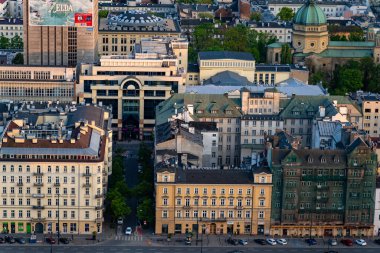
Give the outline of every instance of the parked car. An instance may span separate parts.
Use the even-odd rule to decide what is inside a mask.
[[[338,253],[338,251],[330,250],[329,251],[325,251],[325,253]]]
[[[185,245],[191,245],[191,237],[186,237],[185,241]]]
[[[127,227],[125,231],[125,235],[132,235],[132,228],[131,227]]]
[[[117,224],[120,225],[124,224],[123,223],[123,218],[121,217],[120,216],[117,220]]]
[[[244,239],[240,239],[239,238],[238,243],[244,246],[248,244],[248,241]]]
[[[20,244],[25,244],[26,243],[25,239],[21,237],[17,237],[16,239],[15,237],[15,241]]]
[[[231,237],[227,239],[227,243],[228,243],[232,245],[238,245],[238,243],[239,243],[237,239],[232,239]]]
[[[267,238],[266,241],[267,243],[273,246],[277,244],[275,240],[276,239],[271,238]]]
[[[16,243],[15,242],[15,239],[11,236],[6,235],[5,238],[5,242],[12,244]]]
[[[313,238],[309,238],[304,241],[310,245],[316,245],[317,243],[317,241]]]
[[[353,241],[350,239],[343,239],[342,238],[341,243],[347,246],[353,246]]]
[[[62,237],[58,240],[62,243],[65,244],[69,244],[70,240],[69,239],[65,237]]]
[[[337,244],[337,240],[335,239],[329,239],[328,242],[329,245],[332,246],[336,246]]]
[[[276,242],[281,245],[287,245],[287,243],[286,239],[280,238],[282,239],[277,239]]]
[[[4,244],[5,242],[4,238],[0,237],[0,244]]]
[[[46,242],[50,244],[55,244],[56,242],[54,238],[48,237],[47,239],[46,237]]]
[[[367,244],[365,240],[363,239],[358,239],[354,242],[357,242],[355,243],[361,246],[366,246]]]
[[[254,239],[254,242],[261,245],[266,245],[267,244],[265,239]]]
[[[380,239],[377,239],[373,241],[375,242],[375,243],[380,245]]]

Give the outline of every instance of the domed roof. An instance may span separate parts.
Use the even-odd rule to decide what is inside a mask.
[[[308,0],[297,12],[294,18],[294,22],[295,24],[306,25],[319,25],[326,24],[326,18],[325,14],[321,8],[317,5],[315,4],[314,0]]]

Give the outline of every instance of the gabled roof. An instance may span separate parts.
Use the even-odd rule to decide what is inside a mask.
[[[280,116],[285,119],[290,118],[313,119],[316,115],[319,109],[319,106],[325,106],[325,116],[330,117],[336,115],[338,112],[329,99],[325,96],[295,96],[289,101],[285,101],[281,102],[280,106],[285,109],[281,110]]]
[[[199,52],[199,59],[202,60],[216,60],[231,59],[247,61],[253,61],[255,60],[251,53],[240,52],[224,51],[209,51],[205,52]]]
[[[211,84],[225,86],[234,86],[249,85],[250,83],[246,77],[241,76],[238,74],[234,72],[228,70],[219,73],[204,81],[204,85]]]
[[[286,161],[285,160],[291,153],[297,157],[297,163],[304,166],[310,166],[317,169],[317,166],[346,166],[346,154],[345,150],[331,150],[309,149],[292,150],[276,149],[272,149],[272,163],[275,165],[279,165]],[[312,162],[307,158],[313,157]],[[322,161],[321,157],[325,157],[325,161]]]
[[[365,142],[361,137],[357,137],[347,148],[348,149],[346,149],[348,153],[350,153],[354,150],[359,147],[368,147],[368,146]]]

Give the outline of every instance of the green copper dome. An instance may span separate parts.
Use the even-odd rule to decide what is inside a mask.
[[[294,18],[294,22],[295,24],[304,25],[319,25],[326,24],[326,17],[323,11],[320,7],[315,4],[314,0],[308,0],[297,12]]]

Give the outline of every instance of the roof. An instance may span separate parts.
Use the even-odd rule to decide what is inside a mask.
[[[1,18],[0,19],[0,25],[21,25],[19,26],[23,25],[23,20],[21,19],[15,18],[17,19]],[[3,0],[0,0],[0,4],[1,2]]]
[[[274,43],[272,43],[267,46],[269,48],[282,48],[283,45],[287,43],[276,42]]]
[[[316,4],[314,0],[308,0],[297,12],[293,20],[295,24],[306,25],[322,25],[327,23],[326,18],[326,16],[322,9]]]
[[[252,171],[250,170],[236,170],[232,169],[224,170],[214,169],[216,170],[188,169],[186,170],[178,170],[176,174],[177,179],[176,180],[177,183],[198,184],[224,184],[222,185],[231,184],[252,184],[254,183]]]
[[[202,60],[214,60],[233,59],[245,61],[253,61],[255,60],[252,54],[243,52],[222,51],[208,51],[206,52],[199,52],[199,59]]]
[[[278,65],[262,64],[258,64],[254,67],[256,68],[256,72],[290,72],[291,70],[291,66],[289,65]]]
[[[188,73],[193,72],[199,73],[199,65],[197,64],[189,63],[188,66],[188,71],[187,71]]]
[[[317,121],[319,133],[319,136],[331,136],[333,135],[336,128],[336,126],[340,124],[339,122],[325,121]]]
[[[371,48],[375,47],[375,42],[373,41],[329,41],[329,48],[334,47],[356,47],[354,48],[363,47],[369,47]]]
[[[325,106],[325,116],[330,117],[336,115],[338,112],[331,101],[329,100],[327,96],[294,96],[289,102],[281,100],[280,107],[284,108],[279,115],[283,118],[311,119],[315,118],[320,106]]]
[[[156,108],[156,125],[162,124],[168,121],[168,119],[175,115],[175,110],[179,113],[183,111],[185,107],[191,104],[194,105],[194,114],[190,116],[196,121],[200,118],[220,118],[241,117],[241,112],[237,108],[237,106],[234,102],[223,95],[215,94],[174,94],[173,96],[159,104]]]
[[[186,86],[186,93],[201,94],[224,94],[239,91],[243,88],[246,88],[252,92],[263,92],[268,89],[275,88],[277,91],[286,95],[289,97],[293,95],[304,95],[315,96],[326,95],[327,92],[321,86],[317,85],[309,85],[302,82],[294,78],[290,78],[275,85],[253,85],[255,84],[244,86],[245,85],[235,86],[221,86],[213,85],[191,86]]]
[[[343,49],[329,49],[325,50],[321,53],[316,55],[323,58],[359,58],[372,57],[373,51],[370,49],[347,49],[349,50]]]
[[[248,85],[249,83],[248,79],[234,72],[230,71],[227,70],[219,73],[204,81],[203,84],[212,84],[220,86],[235,86]]]

